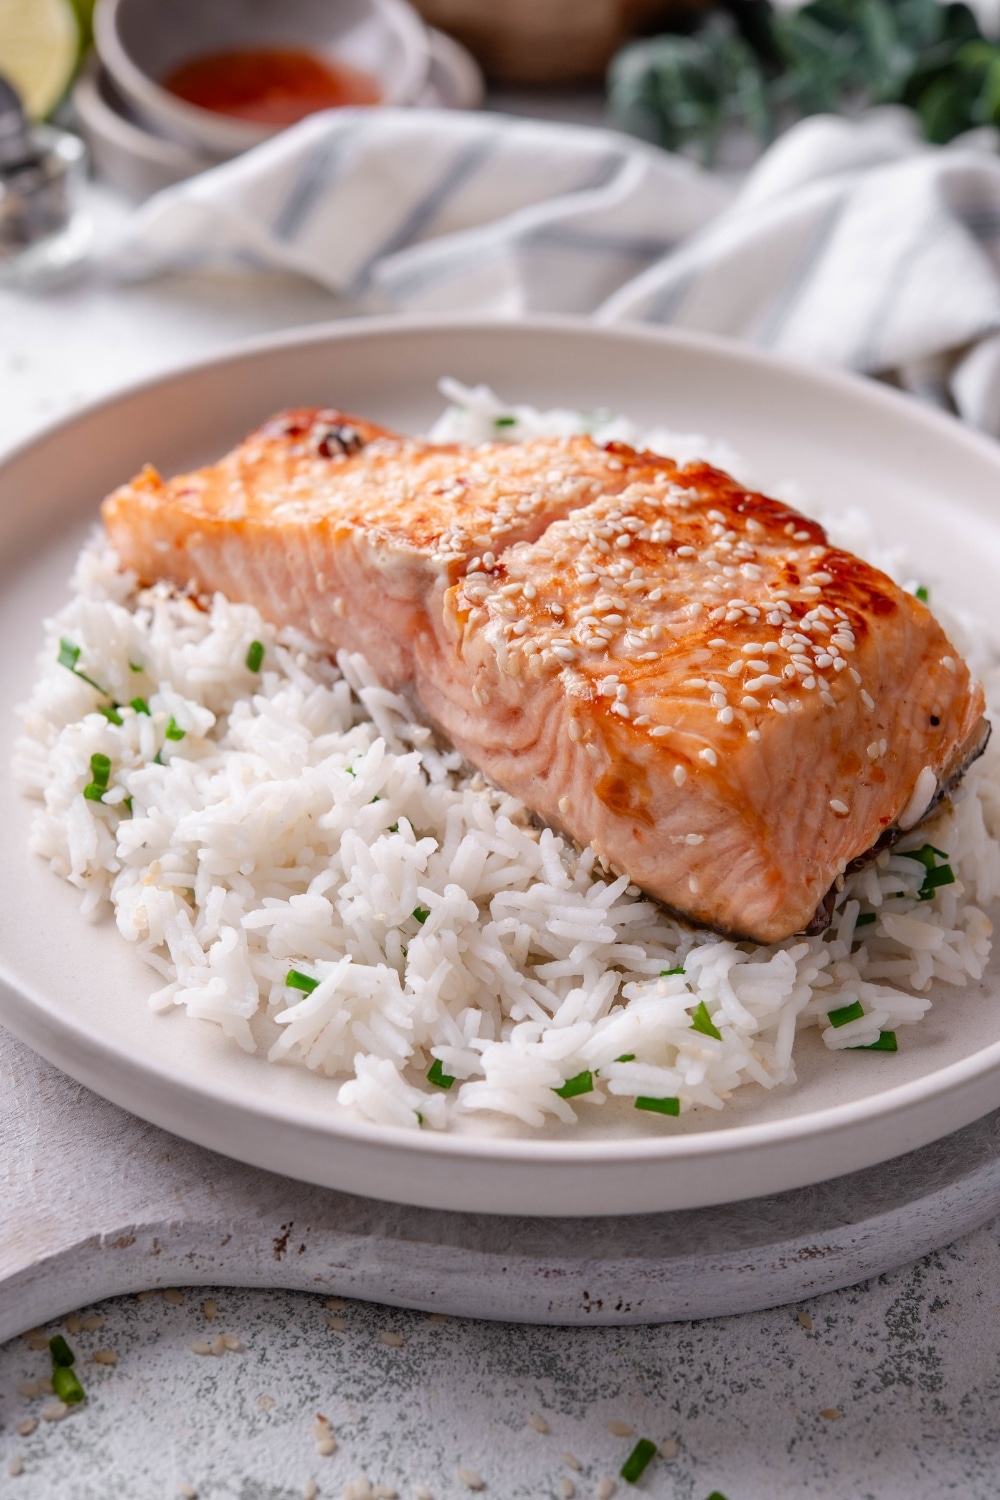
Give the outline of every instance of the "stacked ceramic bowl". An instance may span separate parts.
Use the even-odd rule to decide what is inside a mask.
[[[253,147],[314,108],[349,103],[474,109],[483,99],[483,79],[471,55],[446,35],[427,27],[406,0],[158,0],[99,0],[94,19],[96,55],[77,83],[73,101],[99,173],[132,198],[141,198]]]

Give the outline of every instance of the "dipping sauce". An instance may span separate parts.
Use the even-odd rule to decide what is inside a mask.
[[[374,78],[345,64],[294,49],[263,48],[234,50],[204,55],[179,65],[163,81],[164,88],[194,106],[261,124],[283,126],[294,124],[313,112],[333,107],[376,104],[381,94]]]

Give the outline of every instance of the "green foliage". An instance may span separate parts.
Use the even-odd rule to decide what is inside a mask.
[[[671,149],[695,148],[710,165],[724,131],[737,124],[767,143],[775,130],[809,114],[897,102],[915,110],[927,139],[941,144],[976,126],[1000,123],[1000,45],[983,38],[974,15],[966,4],[924,0],[814,0],[795,11],[775,11],[766,0],[757,0],[744,11],[742,35],[727,12],[716,12],[693,36],[666,35],[629,44],[613,60],[608,80],[611,116],[621,128]]]

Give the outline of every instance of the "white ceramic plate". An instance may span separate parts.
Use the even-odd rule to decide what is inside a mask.
[[[339,1110],[330,1080],[243,1054],[208,1023],[149,1013],[144,999],[157,982],[107,920],[92,926],[79,916],[76,893],[25,850],[31,807],[10,785],[11,708],[28,694],[44,616],[62,605],[74,555],[104,493],[149,460],[167,473],[214,458],[275,408],[329,402],[408,431],[424,431],[441,405],[435,381],[446,373],[540,406],[615,407],[640,421],[727,438],[748,458],[765,487],[792,476],[818,507],[866,506],[883,536],[904,542],[921,577],[985,616],[998,617],[996,580],[1000,573],[1000,447],[876,384],[797,367],[719,340],[642,330],[622,331],[559,318],[519,324],[424,321],[351,323],[262,341],[113,398],[50,430],[0,465],[0,774],[6,786],[4,836],[0,850],[0,1020],[36,1050],[98,1092],[164,1128],[247,1162],[324,1185],[422,1206],[526,1215],[618,1214],[722,1203],[815,1182],[892,1157],[958,1128],[1000,1104],[1000,963],[981,987],[939,993],[927,1021],[904,1032],[898,1054],[830,1053],[807,1035],[796,1089],[744,1090],[722,1116],[692,1112],[679,1121],[609,1117],[605,1126],[538,1139],[484,1134],[481,1120],[461,1134],[416,1133],[364,1125]]]

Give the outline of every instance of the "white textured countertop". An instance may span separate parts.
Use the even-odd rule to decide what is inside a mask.
[[[450,1321],[355,1303],[332,1312],[306,1293],[218,1290],[215,1322],[204,1319],[204,1287],[177,1303],[123,1296],[101,1306],[102,1328],[70,1333],[91,1399],[62,1422],[38,1421],[47,1399],[17,1393],[49,1369],[48,1354],[19,1338],[0,1348],[0,1496],[36,1500],[153,1500],[194,1492],[203,1500],[292,1500],[303,1495],[340,1496],[359,1475],[415,1500],[423,1484],[435,1500],[472,1493],[457,1471],[475,1470],[495,1497],[598,1495],[602,1475],[615,1476],[635,1439],[611,1434],[609,1422],[624,1423],[663,1446],[639,1489],[664,1500],[771,1500],[777,1496],[929,1500],[952,1492],[966,1500],[993,1500],[1000,1489],[1000,1361],[1000,1231],[995,1223],[907,1269],[801,1307],[661,1328],[561,1329]],[[45,297],[0,290],[0,452],[82,403],[248,335],[321,320],[333,310],[328,294],[291,278],[176,278],[114,289],[89,282]],[[220,1332],[236,1335],[244,1348],[220,1357],[199,1357],[190,1345]],[[330,1456],[319,1455],[312,1433],[317,1412],[328,1418],[338,1445]],[[104,225],[116,215],[113,202],[94,198]],[[96,1349],[112,1350],[116,1364],[93,1364]],[[545,1417],[547,1436],[528,1424],[532,1413]]]

